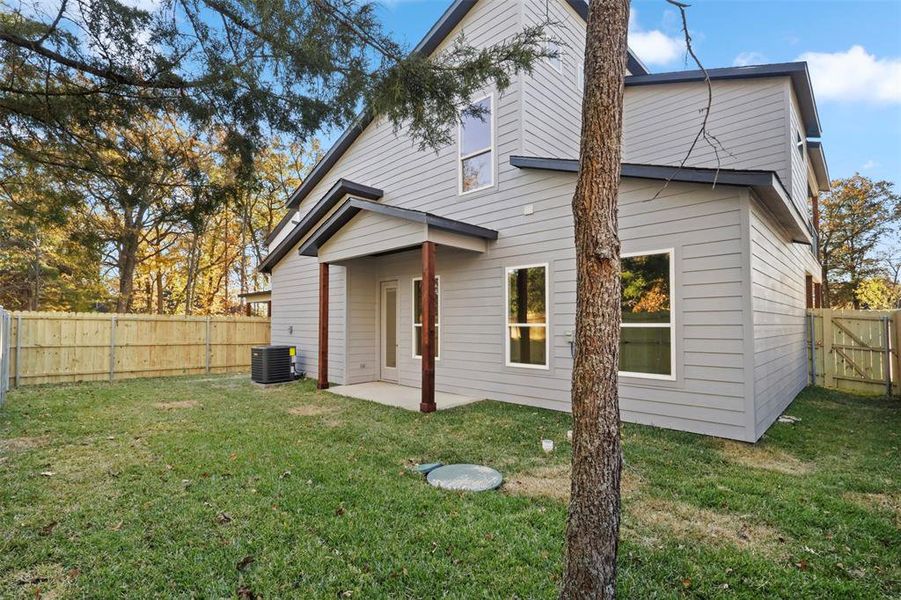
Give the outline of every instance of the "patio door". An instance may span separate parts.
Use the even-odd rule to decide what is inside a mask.
[[[380,283],[380,353],[380,370],[379,377],[381,380],[397,382],[398,337],[398,300],[397,295],[398,287],[396,281],[388,281]]]

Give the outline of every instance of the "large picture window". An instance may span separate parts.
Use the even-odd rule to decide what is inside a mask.
[[[491,95],[471,103],[480,110],[481,114],[475,115],[464,115],[460,126],[459,137],[459,166],[460,194],[466,193],[492,186],[494,174],[493,141],[493,122],[494,116]]]
[[[506,269],[506,293],[507,315],[506,348],[508,365],[536,368],[546,368],[548,364],[547,269],[546,264],[511,268]]]
[[[624,255],[621,261],[621,277],[622,289],[621,310],[620,375],[672,379],[674,372],[673,368],[672,251],[666,250],[636,255]]]
[[[413,325],[412,329],[413,339],[413,358],[421,358],[422,354],[422,278],[415,278],[413,281]],[[440,279],[436,275],[435,282],[436,316],[435,323],[435,331],[434,350],[436,359],[440,358]]]

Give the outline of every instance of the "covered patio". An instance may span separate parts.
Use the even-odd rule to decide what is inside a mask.
[[[420,405],[422,397],[421,389],[382,381],[331,387],[329,391],[342,396],[365,400],[411,411],[421,411]],[[434,402],[436,410],[445,410],[477,402],[482,399],[443,392],[434,391]]]
[[[445,393],[435,393],[435,366],[437,351],[436,325],[438,318],[436,249],[438,245],[467,253],[486,252],[489,241],[497,239],[497,231],[419,211],[400,208],[351,196],[318,225],[298,247],[300,255],[317,257],[319,262],[318,363],[318,388],[329,388],[328,368],[329,310],[329,264],[345,265],[359,260],[407,253],[419,249],[422,282],[416,295],[421,310],[421,325],[416,336],[421,350],[421,371],[420,386],[399,385],[395,377],[374,376],[371,381],[355,381],[353,385],[340,386],[331,390],[340,394],[423,412],[432,412],[438,409],[464,405],[479,399]],[[379,343],[394,350],[399,326],[392,316],[391,321],[378,324],[383,336]],[[390,302],[397,302],[396,284],[389,296],[380,297],[376,303],[390,297]],[[381,348],[380,362],[384,357],[384,348]]]

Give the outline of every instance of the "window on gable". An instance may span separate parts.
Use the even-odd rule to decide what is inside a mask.
[[[413,279],[413,325],[412,329],[413,337],[413,358],[422,358],[422,277]],[[440,357],[440,279],[437,275],[435,281],[436,314],[435,323],[435,330],[434,351],[436,360]]]
[[[555,56],[548,58],[549,63],[558,73],[562,73],[563,69],[563,65],[561,49],[557,41],[549,39],[545,43],[545,48],[548,54],[555,54]]]
[[[547,367],[548,341],[547,298],[547,265],[508,268],[506,272],[507,324],[506,341],[507,365],[540,368]]]
[[[493,99],[490,95],[472,103],[482,111],[480,115],[465,115],[460,126],[459,139],[459,146],[460,194],[465,193],[489,187],[493,184],[494,169],[493,150]]]
[[[800,156],[804,159],[805,153],[805,146],[804,141],[802,137],[798,131],[795,132],[796,140],[796,148]]]
[[[672,251],[663,251],[640,255],[624,256],[621,261],[621,282],[622,288],[621,311],[620,375],[673,379],[673,357],[672,266]]]

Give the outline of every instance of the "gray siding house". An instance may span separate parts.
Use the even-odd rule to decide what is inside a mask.
[[[424,53],[440,52],[464,31],[469,44],[490,45],[550,13],[567,45],[560,59],[541,64],[533,74],[520,76],[502,95],[489,88],[472,100],[486,107],[491,118],[465,120],[456,143],[437,152],[422,151],[380,119],[363,115],[337,142],[289,199],[288,213],[269,238],[270,252],[261,265],[272,283],[272,343],[297,345],[301,367],[325,385],[386,381],[422,389],[422,410],[434,410],[434,390],[565,411],[569,410],[576,279],[571,205],[578,169],[582,58],[588,4],[580,0],[456,0],[416,49]],[[814,302],[820,267],[815,254],[817,192],[829,189],[817,113],[805,63],[794,63],[710,70],[715,98],[708,126],[726,148],[719,167],[712,149],[699,145],[684,169],[676,170],[698,130],[707,87],[698,71],[651,74],[630,55],[626,85],[619,225],[623,256],[623,315],[620,387],[623,420],[755,442],[806,384],[805,309]]]

